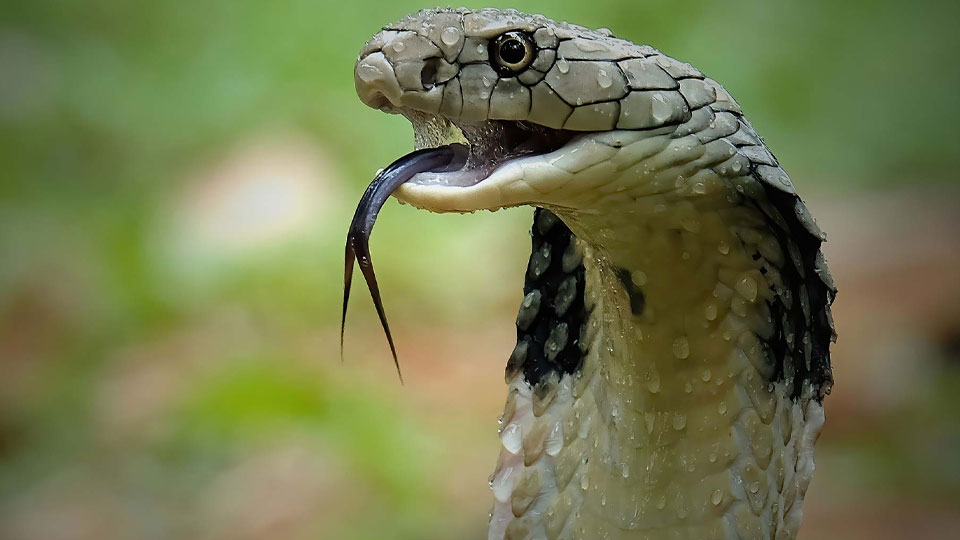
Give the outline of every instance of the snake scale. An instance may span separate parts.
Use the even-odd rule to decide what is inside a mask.
[[[836,290],[819,247],[824,238],[791,181],[728,92],[697,69],[649,47],[616,38],[607,29],[593,30],[511,10],[436,9],[420,11],[382,29],[362,48],[354,73],[358,97],[368,106],[404,116],[413,123],[415,151],[382,171],[367,191],[348,235],[345,291],[356,258],[387,328],[367,244],[377,212],[391,193],[413,206],[437,212],[462,212],[525,205],[535,206],[531,255],[523,281],[523,296],[517,318],[517,343],[506,363],[508,394],[500,425],[501,453],[491,480],[494,501],[488,539],[795,539],[800,526],[803,499],[814,471],[813,448],[824,421],[823,399],[832,387],[829,347],[835,337],[830,309]]]

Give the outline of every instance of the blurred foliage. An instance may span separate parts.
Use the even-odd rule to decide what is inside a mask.
[[[217,510],[193,506],[229,472],[274,447],[303,447],[323,463],[314,483],[337,492],[303,497],[316,503],[301,512],[313,518],[296,533],[341,538],[450,538],[451,531],[482,528],[482,521],[436,512],[445,494],[428,481],[440,439],[414,438],[418,413],[391,408],[389,377],[377,384],[336,364],[336,346],[342,237],[355,200],[376,169],[412,147],[408,124],[363,107],[353,93],[352,67],[361,44],[382,25],[424,6],[406,1],[148,2],[47,0],[4,4],[0,32],[0,367],[0,516],[24,537],[133,537],[218,536]],[[955,68],[960,10],[956,2],[836,1],[561,1],[510,2],[510,6],[593,27],[610,26],[616,34],[691,62],[723,83],[736,96],[798,184],[823,189],[872,189],[882,185],[956,181],[959,73]],[[511,213],[499,220],[430,216],[389,205],[374,248],[393,307],[425,326],[487,320],[516,298],[512,270],[523,266],[523,235],[500,239],[507,226],[521,232],[529,213]],[[207,240],[190,245],[196,233],[182,223],[192,196],[224,160],[276,138],[305,142],[321,159],[313,215],[288,234],[235,250]],[[478,245],[518,253],[515,262],[473,264]],[[215,525],[189,517],[203,511]],[[349,483],[356,493],[338,492]]]

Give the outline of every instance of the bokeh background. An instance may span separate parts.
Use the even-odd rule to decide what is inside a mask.
[[[406,378],[400,386],[367,296],[358,288],[348,323],[345,362],[339,360],[338,341],[343,242],[352,208],[376,170],[412,148],[407,122],[363,107],[353,94],[352,67],[361,44],[381,26],[425,5],[404,0],[324,1],[317,0],[158,2],[46,1],[3,3],[0,19],[0,538],[24,540],[119,539],[438,539],[482,537],[491,500],[487,484],[498,447],[496,421],[505,394],[502,376],[527,257],[529,209],[461,216],[434,216],[389,202],[371,243]],[[804,194],[830,239],[825,249],[841,292],[834,308],[841,339],[834,349],[836,384],[817,455],[818,470],[807,500],[803,538],[946,538],[960,526],[960,137],[957,2],[844,1],[546,0],[512,2],[511,6],[612,31],[694,63],[733,92]]]

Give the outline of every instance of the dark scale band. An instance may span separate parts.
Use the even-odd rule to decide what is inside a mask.
[[[830,310],[836,291],[829,277],[818,263],[821,240],[806,230],[794,210],[798,202],[797,196],[762,184],[769,204],[760,206],[768,218],[768,229],[774,233],[785,253],[789,253],[791,241],[796,247],[796,261],[791,255],[780,269],[785,290],[778,292],[768,304],[775,329],[773,336],[765,342],[769,361],[774,364],[773,380],[789,382],[792,387],[791,395],[795,400],[802,395],[807,384],[812,385],[816,391],[815,398],[821,401],[829,393],[833,383],[829,346],[835,335]]]
[[[535,386],[545,377],[554,372],[558,375],[575,373],[581,366],[584,353],[580,347],[579,338],[587,317],[584,301],[585,270],[582,261],[576,259],[576,264],[571,264],[571,246],[577,238],[552,212],[537,208],[534,214],[534,222],[531,229],[532,251],[524,282],[524,296],[517,318],[517,344],[507,364],[506,373],[508,381],[520,370],[529,384]]]

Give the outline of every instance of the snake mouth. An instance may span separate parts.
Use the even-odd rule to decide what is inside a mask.
[[[459,187],[464,188],[474,186],[491,176],[501,166],[521,158],[549,153],[562,147],[579,133],[552,129],[532,123],[519,121],[500,121],[494,120],[477,123],[458,123],[444,117],[415,111],[402,112],[412,122],[416,149],[435,148],[451,144],[460,144],[466,148],[466,155],[459,167],[449,167],[443,171],[424,171],[409,178],[409,184],[424,186]]]

